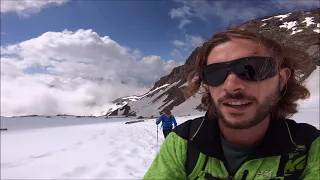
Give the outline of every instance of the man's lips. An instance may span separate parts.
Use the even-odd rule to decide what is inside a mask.
[[[222,102],[222,106],[227,112],[232,113],[244,113],[252,104],[252,102],[247,100],[231,99],[227,99],[229,100],[226,100]]]
[[[252,102],[247,100],[232,99],[228,99],[230,100],[226,100],[222,102],[222,104],[227,105],[243,105],[252,104]]]

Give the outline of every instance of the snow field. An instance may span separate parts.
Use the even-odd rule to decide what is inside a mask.
[[[12,131],[1,132],[1,179],[141,179],[151,164],[154,158],[159,151],[160,147],[164,140],[162,132],[159,125],[158,143],[157,147],[157,127],[155,124],[155,119],[149,119],[144,122],[129,124],[124,124],[124,122],[111,122],[99,124],[92,124],[72,126]],[[187,120],[199,116],[191,116],[187,117],[176,117],[179,124]]]

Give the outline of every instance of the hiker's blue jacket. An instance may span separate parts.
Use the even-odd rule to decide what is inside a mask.
[[[177,123],[175,118],[172,114],[169,118],[165,115],[163,115],[159,117],[157,123],[156,121],[157,126],[162,120],[162,126],[163,130],[167,130],[172,129],[172,124],[173,122],[174,126],[177,126]]]

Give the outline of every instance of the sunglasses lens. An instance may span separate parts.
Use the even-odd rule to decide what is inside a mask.
[[[243,79],[250,81],[256,81],[258,79],[257,76],[257,72],[254,66],[247,64],[248,65],[239,64],[235,67],[235,71],[236,71],[238,76]]]
[[[239,61],[234,68],[234,70],[239,77],[245,80],[252,81],[259,81],[264,80],[273,76],[276,75],[276,63],[273,59],[264,57],[249,57]]]
[[[255,81],[253,82],[264,80],[272,77],[277,74],[276,62],[273,58],[267,57],[247,57],[224,63],[213,64],[206,66],[202,73],[202,78],[204,83],[211,86],[218,86],[224,82],[229,72],[230,71],[234,72],[240,78],[249,81]]]
[[[228,73],[227,68],[223,68],[212,66],[210,66],[204,70],[203,75],[204,83],[211,86],[217,86],[223,83],[226,77],[227,73]]]

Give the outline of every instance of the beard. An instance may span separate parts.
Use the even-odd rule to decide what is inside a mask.
[[[217,103],[216,104],[213,100],[213,111],[216,115],[219,120],[222,123],[227,127],[233,129],[248,129],[255,126],[261,122],[266,119],[266,118],[274,109],[275,108],[280,97],[281,92],[280,89],[280,85],[278,85],[278,86],[273,92],[266,96],[265,100],[263,102],[259,102],[255,97],[251,96],[247,96],[242,93],[233,94],[229,93],[226,94],[223,98],[219,99]],[[241,121],[234,123],[227,119],[226,118],[219,107],[223,106],[222,105],[222,102],[227,99],[231,99],[246,100],[252,101],[250,102],[257,104],[257,109],[253,117],[253,118],[245,120],[246,121]],[[229,115],[238,116],[235,114],[231,114]]]

